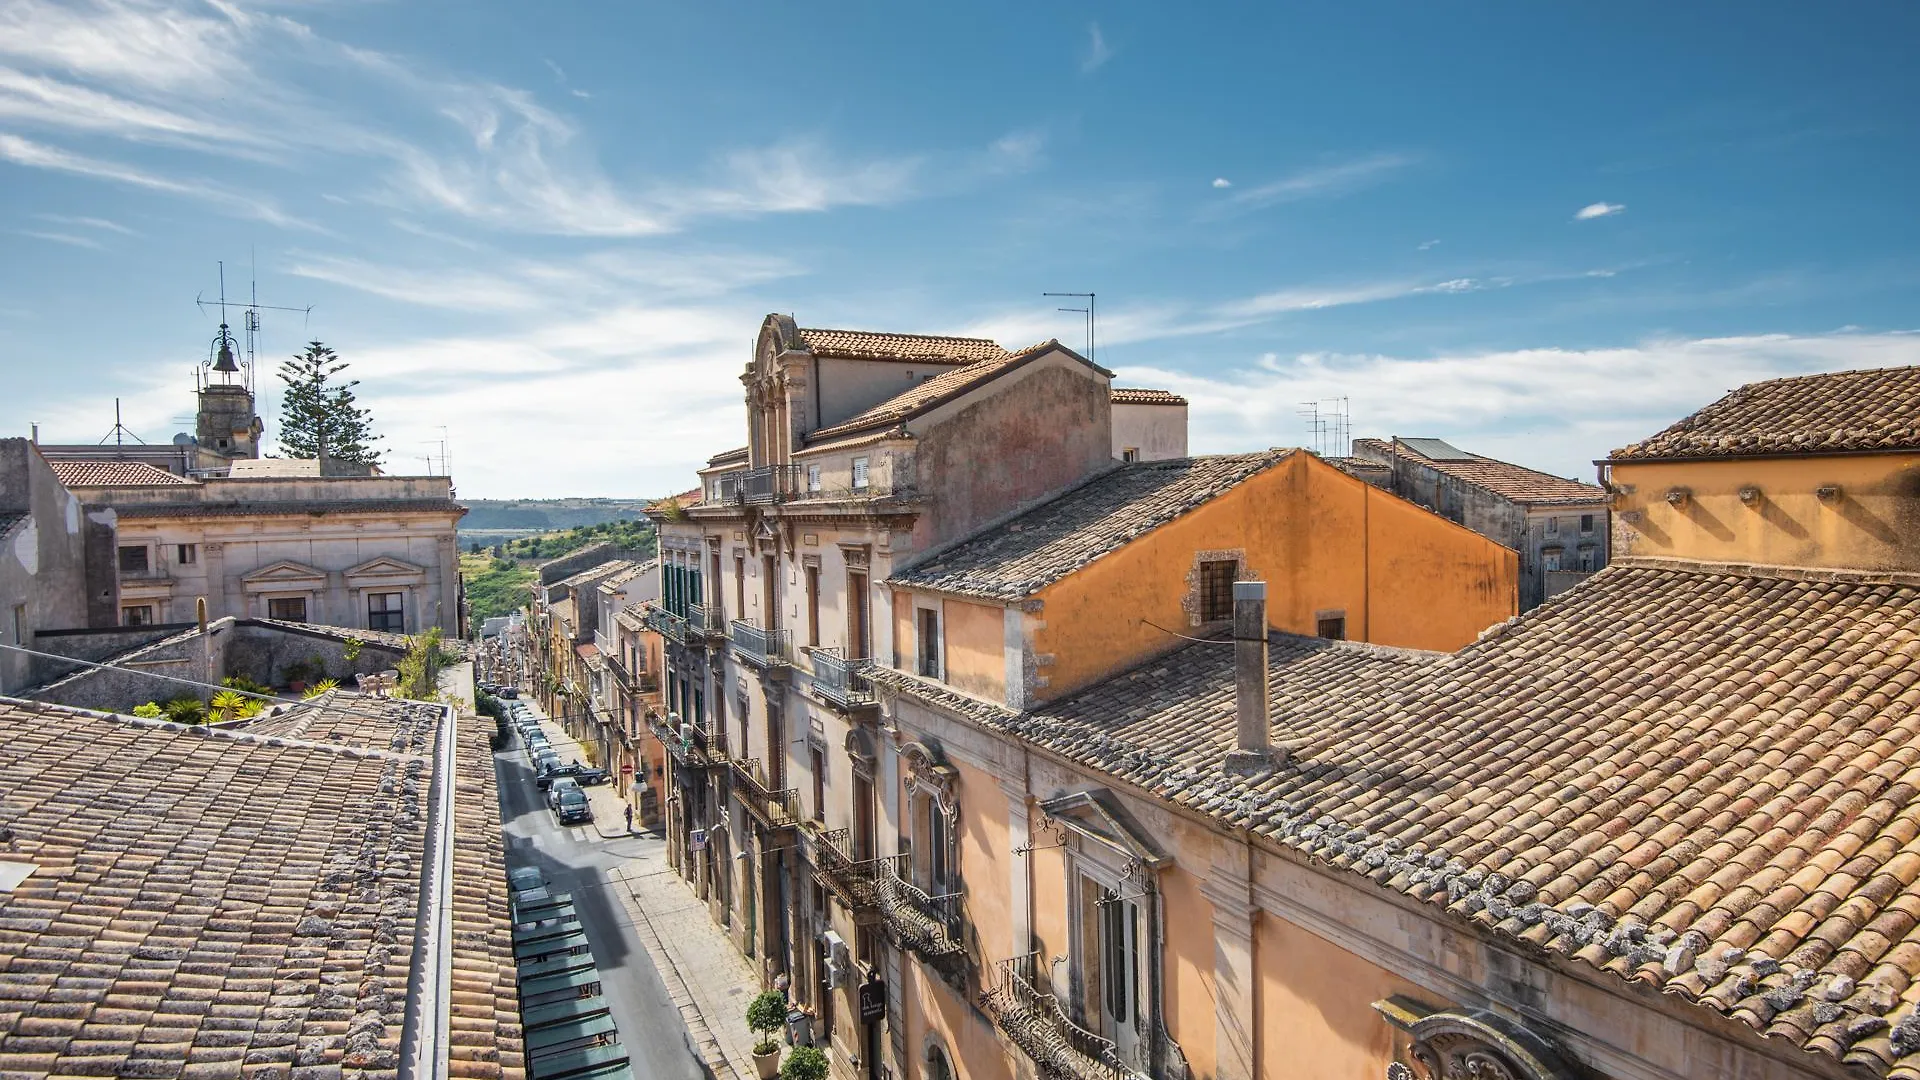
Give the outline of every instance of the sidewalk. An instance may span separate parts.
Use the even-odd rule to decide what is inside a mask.
[[[756,1080],[751,1049],[754,1039],[745,1022],[746,1007],[761,988],[754,969],[710,918],[707,908],[667,864],[665,841],[651,837],[645,853],[611,872],[617,893],[632,917],[635,930],[652,957],[673,1002],[686,1021],[690,1037],[716,1080]]]

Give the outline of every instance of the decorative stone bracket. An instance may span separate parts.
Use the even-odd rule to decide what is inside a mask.
[[[1555,1047],[1547,1040],[1503,1017],[1483,1009],[1461,1011],[1433,1010],[1410,999],[1398,995],[1372,1004],[1388,1022],[1408,1035],[1406,1061],[1392,1061],[1385,1073],[1389,1080],[1576,1080]]]

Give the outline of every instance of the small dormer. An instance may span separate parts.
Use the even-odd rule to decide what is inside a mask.
[[[1692,561],[1810,568],[1920,571],[1920,366],[1818,374],[1747,384],[1650,438],[1617,450],[1599,465],[1613,501],[1616,557],[1665,557]]]

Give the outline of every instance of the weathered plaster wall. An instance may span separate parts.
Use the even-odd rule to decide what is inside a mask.
[[[1140,452],[1137,460],[1146,461],[1180,458],[1188,455],[1188,406],[1178,405],[1112,404],[1112,457],[1122,458],[1124,449],[1135,448]]]
[[[987,521],[1112,465],[1111,406],[1108,378],[1066,355],[1054,352],[994,381],[988,389],[911,423],[920,441],[914,455],[915,483],[932,501],[916,521],[911,547],[917,551],[958,538]]]
[[[89,575],[89,544],[100,545],[99,523],[90,523],[78,499],[64,488],[36,447],[24,438],[0,439],[0,516],[26,515],[0,542],[0,642],[32,648],[35,631],[111,625],[118,617],[116,574]],[[36,681],[32,658],[7,650],[0,653],[0,691],[16,692]],[[110,516],[104,526],[110,543],[112,531]]]
[[[811,402],[817,404],[817,414],[799,417],[803,430],[812,431],[840,423],[869,408],[955,366],[950,364],[922,364],[891,361],[869,361],[823,358],[814,360],[818,374],[812,376],[816,390]]]
[[[1242,578],[1268,582],[1268,623],[1279,630],[1312,635],[1320,612],[1342,612],[1348,638],[1416,648],[1452,650],[1471,642],[1482,629],[1515,613],[1517,564],[1513,551],[1363,482],[1307,454],[1296,454],[1215,499],[1072,573],[1038,594],[1043,603],[1032,646],[1042,686],[1035,687],[1035,700],[1052,699],[1183,642],[1170,634],[1205,630],[1194,606],[1200,556],[1242,558]]]
[[[1158,875],[1164,906],[1163,1010],[1168,1033],[1181,1048],[1195,1076],[1213,1077],[1218,1067],[1216,1005],[1219,996],[1214,965],[1215,939],[1212,904],[1202,895],[1197,879],[1178,865]]]
[[[43,631],[34,635],[31,644],[36,651],[70,657],[75,661],[101,662],[111,657],[160,640],[187,628],[191,624],[171,624],[166,626],[110,627],[72,631]],[[82,668],[84,664],[57,659],[35,658],[31,678],[34,685],[49,682]]]
[[[1255,965],[1258,976],[1257,996],[1256,1055],[1263,1076],[1317,1076],[1329,1080],[1372,1080],[1384,1074],[1385,1064],[1392,1059],[1394,1030],[1372,1007],[1372,1003],[1395,994],[1411,994],[1439,1006],[1452,1004],[1421,993],[1414,985],[1281,919],[1263,917],[1255,924]]]
[[[122,657],[114,667],[83,670],[34,691],[35,700],[101,711],[127,713],[140,704],[188,696],[207,700],[212,692],[172,680],[186,680],[193,683],[217,684],[226,677],[225,648],[234,627],[229,619],[210,626],[211,644],[196,631],[186,631]]]
[[[1616,554],[1790,566],[1910,571],[1920,569],[1920,454],[1818,456],[1613,465],[1611,482],[1621,491],[1614,508]],[[1816,492],[1827,485],[1838,489],[1830,500],[1821,500]],[[1667,499],[1676,488],[1688,493],[1677,505]],[[1750,503],[1739,498],[1742,487],[1758,491]]]

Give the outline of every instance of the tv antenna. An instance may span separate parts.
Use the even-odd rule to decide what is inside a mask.
[[[257,297],[257,275],[250,277],[250,299],[244,304],[234,303],[242,312],[244,351],[243,384],[249,393],[255,392],[256,349],[261,330],[260,312],[265,310],[300,312],[309,320],[313,305],[296,307],[260,304]],[[221,337],[216,340],[216,350],[221,343],[233,344],[229,330],[228,305],[224,287],[224,261],[217,263],[219,270],[220,289],[218,299],[209,301],[201,294],[196,294],[196,305],[204,315],[209,307],[218,306],[220,315]]]
[[[117,447],[123,447],[125,438],[132,438],[134,442],[145,445],[144,441],[123,425],[120,399],[115,397],[115,422],[110,432],[99,441],[98,445],[104,445],[108,439],[112,439]]]
[[[1043,297],[1085,299],[1086,307],[1059,307],[1059,311],[1079,313],[1084,314],[1087,352],[1087,359],[1091,362],[1096,360],[1096,327],[1095,292],[1043,292]]]
[[[1320,455],[1348,456],[1350,452],[1351,424],[1349,399],[1344,396],[1320,401],[1302,402],[1297,412],[1305,421],[1314,452]]]

